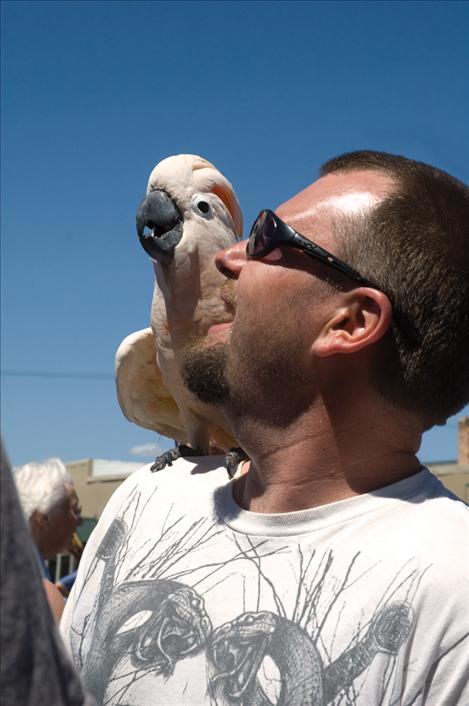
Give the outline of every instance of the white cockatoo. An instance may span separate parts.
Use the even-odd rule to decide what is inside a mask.
[[[131,421],[190,446],[202,453],[208,453],[210,440],[225,450],[237,445],[228,424],[219,410],[198,400],[184,385],[181,375],[181,366],[185,351],[197,339],[204,336],[212,325],[231,321],[232,316],[220,296],[219,289],[226,279],[215,267],[214,256],[218,251],[233,244],[242,238],[242,214],[237,198],[229,181],[208,161],[196,155],[176,155],[163,160],[153,170],[149,179],[146,197],[137,211],[137,231],[144,249],[152,259],[156,279],[151,311],[151,327],[130,335],[121,343],[116,356],[116,375],[118,399],[125,416]]]

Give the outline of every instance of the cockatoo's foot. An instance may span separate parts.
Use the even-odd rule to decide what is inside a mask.
[[[225,466],[229,476],[231,479],[235,474],[237,469],[240,462],[249,458],[246,454],[241,447],[236,447],[229,449],[225,456]]]
[[[201,452],[186,445],[182,444],[170,449],[156,458],[150,469],[151,472],[156,472],[162,470],[167,466],[172,466],[173,461],[174,461],[181,457],[199,456],[203,455]]]
[[[201,452],[186,445],[181,444],[176,447],[170,449],[156,458],[150,469],[151,472],[156,472],[162,470],[167,466],[172,466],[173,462],[180,458],[206,455]],[[230,479],[234,476],[240,462],[249,458],[241,447],[230,448],[225,457],[225,465]]]

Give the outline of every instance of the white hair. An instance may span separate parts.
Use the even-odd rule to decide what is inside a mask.
[[[74,484],[63,463],[59,458],[54,457],[41,462],[32,462],[16,468],[13,473],[21,505],[27,519],[36,511],[46,515],[67,496],[66,483]]]

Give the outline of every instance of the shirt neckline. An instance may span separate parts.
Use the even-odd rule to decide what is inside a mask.
[[[245,510],[236,503],[233,496],[233,480],[219,487],[215,493],[215,509],[221,521],[237,532],[253,535],[272,536],[283,536],[308,533],[321,529],[326,526],[345,522],[396,501],[418,502],[429,494],[430,486],[436,480],[427,468],[422,466],[420,471],[410,477],[384,487],[375,491],[309,509],[285,513],[270,514],[253,512]]]

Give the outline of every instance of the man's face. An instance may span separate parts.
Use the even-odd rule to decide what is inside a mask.
[[[65,485],[67,494],[65,498],[57,505],[51,509],[47,515],[46,534],[47,554],[46,559],[54,557],[58,553],[68,553],[72,542],[72,537],[78,526],[82,525],[81,511],[77,495],[72,485],[68,483]]]
[[[247,260],[244,241],[217,256],[217,265],[229,278],[220,295],[234,310],[233,323],[213,327],[206,338],[187,356],[184,372],[186,382],[191,390],[205,401],[227,406],[231,412],[259,417],[278,425],[284,425],[306,410],[314,401],[315,371],[311,364],[311,344],[328,319],[341,292],[326,282],[331,269],[293,248],[281,247],[259,260]],[[378,203],[392,189],[392,181],[376,172],[356,171],[323,177],[278,208],[276,213],[287,223],[334,254],[340,255],[332,224],[342,218],[364,213]]]

